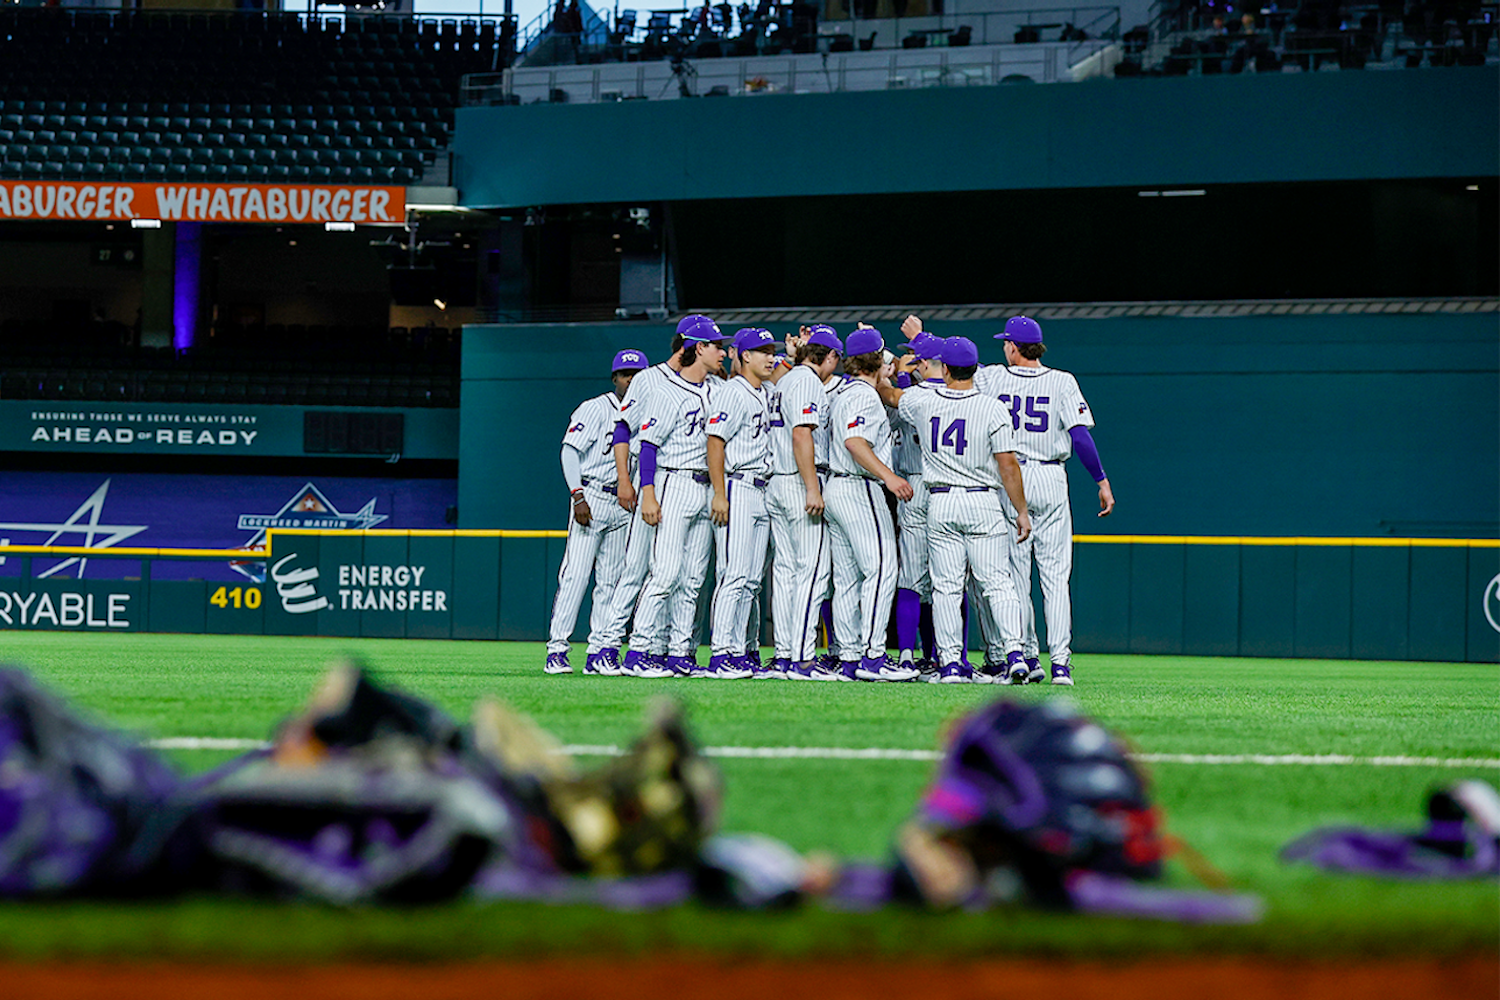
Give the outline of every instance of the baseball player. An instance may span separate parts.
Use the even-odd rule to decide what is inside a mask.
[[[1014,522],[1019,540],[1032,533],[1020,470],[1014,451],[1009,414],[991,398],[981,395],[972,385],[978,362],[976,346],[964,337],[946,339],[940,355],[946,371],[944,387],[925,391],[881,386],[881,398],[896,405],[902,421],[922,429],[924,487],[929,494],[927,526],[935,624],[941,666],[935,680],[944,684],[980,680],[965,664],[961,604],[967,578],[971,574],[1002,633],[1009,662],[1023,665],[1020,602],[1011,576],[1009,524],[998,493],[1003,489],[1016,513]]]
[[[618,506],[633,514],[627,532],[625,556],[619,578],[600,632],[601,653],[613,662],[619,662],[619,648],[624,640],[649,570],[654,528],[643,521],[638,505],[637,490],[632,478],[640,448],[640,427],[653,392],[681,370],[685,331],[703,323],[713,324],[709,317],[693,314],[683,318],[678,324],[667,360],[640,372],[633,380],[619,408],[612,441],[617,473]],[[621,664],[620,673],[631,676],[662,677],[671,675],[663,662],[648,661],[644,648],[634,643]]]
[[[681,374],[673,374],[653,394],[641,426],[640,475],[640,504],[643,521],[656,529],[651,548],[650,572],[640,598],[632,647],[655,657],[665,651],[665,666],[676,676],[690,676],[697,665],[692,654],[697,592],[706,575],[712,540],[710,480],[707,465],[707,425],[715,394],[723,391],[722,381],[708,378],[710,372],[721,369],[725,355],[718,326],[707,320],[685,329]]]
[[[762,585],[769,539],[769,517],[765,503],[770,477],[770,443],[769,377],[775,362],[776,341],[768,329],[748,328],[738,331],[734,341],[737,373],[713,393],[714,414],[708,418],[707,463],[713,493],[709,512],[715,527],[718,580],[712,607],[711,656],[705,675],[726,678],[751,677],[756,665],[747,651],[747,623]]]
[[[617,474],[612,442],[619,405],[636,373],[649,367],[644,352],[628,348],[615,354],[612,370],[613,391],[586,400],[574,410],[563,440],[561,455],[563,473],[571,494],[572,514],[553,607],[544,673],[565,674],[573,672],[568,659],[569,640],[591,573],[595,580],[585,674],[616,675],[620,670],[617,650],[602,645],[602,637],[625,556],[629,513],[617,504]]]
[[[906,422],[893,408],[889,414],[894,435],[893,460],[895,471],[910,483],[914,492],[913,498],[898,507],[898,575],[895,610],[900,663],[915,666],[924,673],[935,671],[938,665],[929,658],[935,653],[929,641],[927,657],[918,659],[916,655],[924,614],[930,614],[932,594],[928,563],[928,542],[926,524],[928,495],[922,484],[924,458],[921,443],[921,428]],[[943,386],[941,355],[943,340],[930,334],[918,334],[910,343],[916,363],[909,383],[904,375],[896,381],[899,388],[929,389]]]
[[[884,492],[887,488],[901,501],[910,501],[914,493],[909,483],[892,470],[892,433],[876,384],[886,367],[883,339],[878,330],[863,325],[847,338],[844,368],[851,381],[835,398],[828,418],[834,444],[829,448],[830,476],[825,499],[832,559],[834,622],[839,640],[840,680],[902,681],[915,679],[920,672],[909,666],[885,662],[886,633],[896,584],[897,560],[894,525]]]
[[[981,393],[995,398],[1009,410],[1027,500],[1034,524],[1033,536],[1012,548],[1012,568],[1021,596],[1025,657],[1023,666],[1009,665],[1009,680],[1039,682],[1047,676],[1040,668],[1034,609],[1029,598],[1033,556],[1040,576],[1047,625],[1052,684],[1071,686],[1071,602],[1069,586],[1072,567],[1072,520],[1065,463],[1074,451],[1099,487],[1100,518],[1111,514],[1115,500],[1089,429],[1095,422],[1073,374],[1046,367],[1039,362],[1046,349],[1038,322],[1028,316],[1015,316],[1007,321],[1004,332],[995,336],[1002,341],[1007,364],[982,368],[975,384]]]
[[[828,410],[828,388],[844,349],[831,327],[821,326],[811,328],[797,345],[794,366],[778,379],[771,401],[772,472],[768,503],[774,552],[772,613],[775,650],[771,671],[792,680],[832,680],[835,676],[815,666],[817,615],[829,585],[831,563],[823,515],[828,446],[825,420]]]

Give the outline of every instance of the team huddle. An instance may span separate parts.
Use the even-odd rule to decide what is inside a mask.
[[[731,339],[707,316],[689,315],[678,324],[669,359],[653,366],[641,350],[620,350],[612,361],[613,390],[583,402],[570,417],[560,456],[573,507],[550,627],[546,673],[572,673],[568,642],[591,576],[595,579],[585,674],[637,676],[1019,684],[1045,682],[1030,591],[1034,561],[1041,580],[1052,684],[1071,685],[1072,520],[1064,462],[1075,453],[1099,486],[1100,517],[1110,514],[1115,501],[1092,438],[1093,417],[1073,375],[1041,365],[1042,330],[1031,317],[1012,317],[1001,334],[1007,364],[980,366],[973,341],[927,333],[914,315],[901,325],[910,353],[895,359],[879,331],[862,323],[843,342],[829,325],[805,327],[781,343],[766,329],[742,328]],[[708,665],[696,659],[698,606],[712,553],[715,569]],[[760,656],[761,598],[769,575],[774,655],[768,664]],[[969,612],[976,616],[985,652],[981,666],[968,663]],[[888,656],[887,636],[894,613],[898,652]],[[817,653],[822,623],[826,653]]]

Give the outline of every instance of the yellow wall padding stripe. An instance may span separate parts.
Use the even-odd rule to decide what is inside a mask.
[[[0,557],[11,555],[160,558],[179,558],[209,560],[255,560],[267,558],[277,535],[486,538],[567,538],[566,530],[426,529],[380,529],[354,530],[274,529],[267,532],[267,547],[264,553],[242,549],[143,548],[127,547],[96,548],[76,546],[0,545]],[[1074,535],[1074,541],[1083,544],[1110,544],[1313,547],[1384,547],[1500,549],[1500,539],[1391,538],[1383,537],[1203,536],[1158,535]]]

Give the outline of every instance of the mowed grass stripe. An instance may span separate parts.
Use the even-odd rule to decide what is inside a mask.
[[[1427,767],[1458,768],[1474,767],[1500,769],[1500,759],[1409,757],[1405,756],[1361,757],[1334,754],[1306,755],[1235,754],[1229,755],[1132,753],[1131,758],[1144,763],[1203,765]],[[891,748],[781,747],[704,747],[702,753],[710,757],[750,759],[804,759],[902,761],[932,762],[941,759],[941,752]],[[147,741],[155,749],[176,750],[251,750],[268,748],[270,743],[260,740],[206,737],[174,737]],[[571,756],[620,756],[626,751],[615,745],[565,745],[557,751]]]

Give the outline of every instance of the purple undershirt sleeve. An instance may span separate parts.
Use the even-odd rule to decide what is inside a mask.
[[[649,442],[642,442],[639,458],[640,486],[654,485],[658,446]]]
[[[628,444],[631,436],[630,430],[628,424],[624,421],[617,421],[614,430],[611,443],[612,445],[621,444]]]
[[[1081,425],[1070,428],[1069,433],[1074,445],[1074,450],[1083,465],[1096,482],[1102,481],[1106,478],[1096,445],[1087,427]]]

